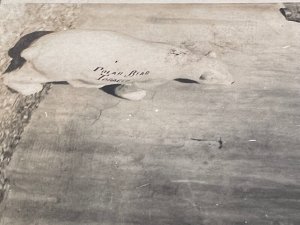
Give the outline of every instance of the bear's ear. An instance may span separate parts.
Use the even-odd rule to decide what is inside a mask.
[[[208,57],[213,58],[217,58],[217,56],[216,52],[212,51],[210,51],[205,55]]]

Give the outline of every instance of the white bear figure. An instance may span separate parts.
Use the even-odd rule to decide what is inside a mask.
[[[163,43],[157,43],[140,40],[126,35],[110,31],[90,30],[69,30],[48,34],[38,39],[28,48],[20,54],[27,61],[20,69],[4,74],[4,83],[10,88],[19,92],[24,95],[28,95],[41,91],[43,83],[61,81],[66,81],[71,85],[75,87],[98,88],[112,84],[121,84],[115,90],[115,94],[120,97],[132,100],[138,100],[144,97],[147,89],[177,78],[184,78],[206,83],[218,83],[231,84],[233,81],[232,77],[227,68],[220,60],[218,60],[213,52],[205,56],[199,56],[188,50]]]

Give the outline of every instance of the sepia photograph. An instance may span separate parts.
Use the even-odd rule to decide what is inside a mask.
[[[153,0],[118,0],[0,0],[0,225],[300,225],[300,1],[218,0]]]

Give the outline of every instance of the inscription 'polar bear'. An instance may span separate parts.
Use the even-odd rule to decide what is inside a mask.
[[[146,95],[146,90],[150,88],[178,78],[183,78],[205,83],[214,83],[231,84],[233,81],[232,77],[227,68],[213,53],[203,56],[195,54],[189,50],[166,44],[143,41],[129,36],[110,31],[82,30],[68,30],[49,34],[40,38],[20,54],[27,61],[20,69],[4,74],[4,83],[9,87],[25,95],[29,95],[41,91],[43,83],[59,81],[66,81],[71,85],[75,87],[98,88],[112,84],[121,84],[115,90],[115,94],[120,97],[132,100],[138,100],[142,98]]]

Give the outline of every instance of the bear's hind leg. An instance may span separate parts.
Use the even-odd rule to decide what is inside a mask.
[[[26,83],[28,84],[20,83],[11,83],[8,85],[7,86],[15,91],[16,91],[22,94],[23,95],[27,96],[28,95],[34,94],[41,91],[43,89],[43,85],[38,83]]]
[[[40,83],[45,83],[49,80],[37,71],[33,69],[32,65],[30,63],[26,63],[24,66],[17,70],[4,74],[4,76],[3,83],[9,87],[10,88],[24,95],[30,95],[38,92],[42,90],[44,86]]]
[[[140,100],[146,96],[146,91],[137,87],[135,84],[125,84],[118,86],[115,90],[115,95],[116,95],[122,98],[135,101]]]

